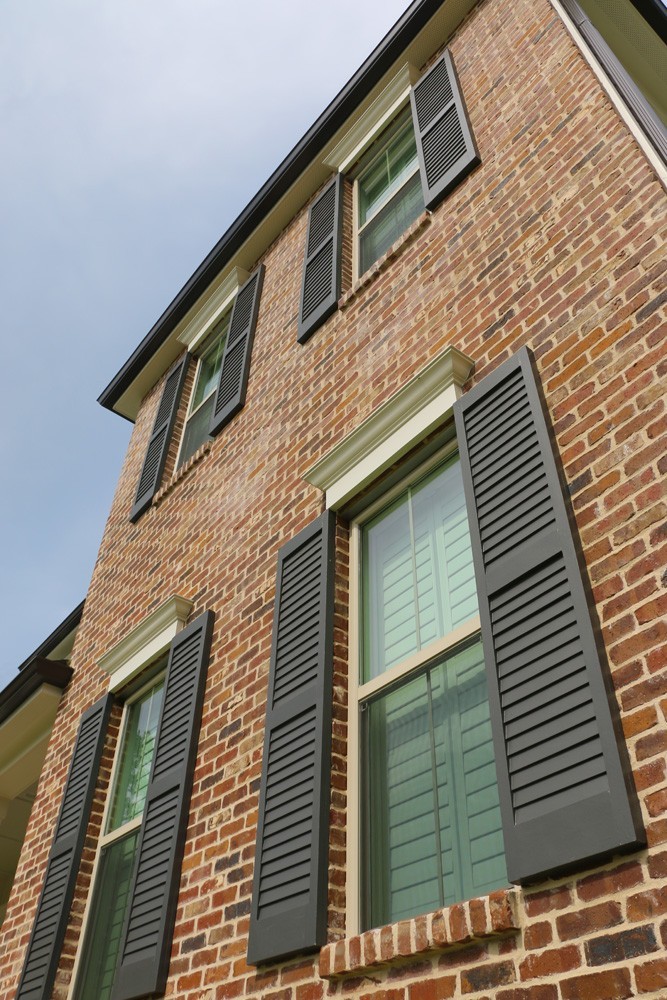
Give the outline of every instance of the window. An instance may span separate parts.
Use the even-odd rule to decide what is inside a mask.
[[[473,567],[459,458],[454,454],[407,488],[357,528],[360,571],[360,671],[357,704],[360,715],[361,820],[362,924],[367,927],[379,926],[481,894],[507,884],[500,811]]]
[[[605,0],[564,0],[564,6],[600,63],[657,150],[667,160],[667,7],[662,0],[616,0],[612,4]]]
[[[406,107],[391,127],[371,148],[363,158],[355,182],[356,219],[358,236],[358,274],[363,274],[396,240],[424,210],[424,201],[422,192],[416,143],[409,107]]]
[[[177,466],[184,464],[205,441],[209,439],[209,431],[216,392],[218,385],[231,314],[229,310],[221,320],[203,346],[198,362],[197,370],[179,453]]]
[[[111,789],[99,844],[93,893],[87,919],[85,936],[73,997],[77,1000],[108,1000],[111,994],[129,895],[132,874],[155,746],[165,679],[155,679],[125,706],[120,738],[115,760]],[[159,665],[158,669],[164,669],[166,658]]]

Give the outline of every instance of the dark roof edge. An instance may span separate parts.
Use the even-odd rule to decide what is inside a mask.
[[[32,661],[47,657],[50,652],[54,649],[77,627],[81,620],[83,612],[85,601],[82,601],[24,661],[19,665],[18,670],[23,672],[31,665]]]
[[[0,693],[0,724],[22,706],[35,691],[43,684],[48,684],[64,690],[73,674],[72,668],[64,661],[47,659],[39,657],[31,660],[27,667],[20,672]]]
[[[415,0],[362,65],[260,189],[199,266],[139,345],[97,399],[102,406],[112,409],[146,364],[228,261],[238,250],[354,110],[363,100],[414,38],[446,0]]]

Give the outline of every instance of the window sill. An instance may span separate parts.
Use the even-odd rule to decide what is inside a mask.
[[[440,909],[435,912],[364,932],[359,935],[328,944],[319,951],[319,972],[321,977],[327,979],[361,973],[367,970],[388,965],[423,953],[440,950],[478,940],[501,936],[519,930],[518,909],[519,889],[503,889],[482,897]]]
[[[431,224],[432,214],[425,210],[400,237],[392,245],[353,285],[348,291],[344,293],[338,301],[338,307],[341,311],[348,307],[363,290],[375,280],[378,275],[385,271],[388,267],[421,232]]]
[[[152,506],[157,507],[169,494],[174,488],[190,471],[195,466],[206,456],[211,449],[212,441],[209,440],[204,442],[183,465],[176,470],[171,477],[156,493],[153,498]]]

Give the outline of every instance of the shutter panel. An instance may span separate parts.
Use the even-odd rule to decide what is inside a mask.
[[[233,308],[220,372],[220,376],[209,431],[210,436],[214,436],[244,407],[252,348],[265,270],[264,265],[260,265],[238,292]]]
[[[411,91],[411,107],[418,152],[423,193],[426,208],[431,209],[481,161],[474,141],[451,55],[447,50],[440,59],[424,74]]]
[[[112,700],[110,696],[105,696],[83,714],[75,744],[53,842],[48,861],[44,883],[17,993],[16,1000],[46,1000],[51,994],[65,934],[100,762]]]
[[[328,877],[328,830],[331,754],[333,634],[333,571],[335,516],[328,511],[279,550],[274,620],[252,901],[247,962],[255,965],[320,947],[326,940]]]
[[[124,926],[111,1000],[129,1000],[164,993],[169,965],[172,935],[178,897],[181,861],[187,827],[192,777],[196,755],[206,674],[214,614],[209,610],[177,634],[172,642],[166,676],[164,697],[149,785],[130,891],[130,900]]]
[[[540,392],[526,347],[454,404],[468,508],[480,606],[509,881],[523,883],[644,843],[637,803],[625,765],[622,740],[616,736],[603,670],[579,564]]]
[[[187,352],[183,359],[172,370],[166,380],[139,481],[134,504],[130,514],[130,520],[134,523],[148,507],[159,485],[163,472],[181,394],[190,357]]]
[[[306,247],[302,281],[297,340],[302,344],[336,309],[340,293],[342,210],[342,176],[338,173],[312,204],[309,212]]]

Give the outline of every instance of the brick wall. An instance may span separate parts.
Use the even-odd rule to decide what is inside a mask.
[[[665,540],[665,191],[546,0],[483,1],[463,23],[450,43],[483,163],[430,216],[424,215],[342,300],[342,308],[302,347],[295,340],[308,206],[263,255],[266,270],[245,409],[174,476],[175,444],[157,501],[133,526],[127,521],[162,386],[152,389],[139,414],[98,557],[73,657],[75,675],[61,703],[0,942],[0,999],[13,997],[30,931],[79,714],[107,689],[97,659],[174,592],[194,602],[193,615],[212,607],[216,617],[167,995],[192,1000],[260,995],[270,1000],[315,1000],[328,994],[382,1000],[427,1000],[464,995],[472,1000],[561,1000],[667,996],[667,864]],[[346,526],[338,528],[335,647],[334,747],[329,906],[330,944],[319,956],[257,971],[245,963],[277,550],[322,510],[323,497],[302,479],[305,471],[449,343],[476,360],[474,383],[526,343],[535,352],[580,535],[649,841],[649,850],[524,891],[512,890],[351,939],[345,938],[346,721],[348,563]],[[54,997],[67,996],[106,785],[102,774]]]

